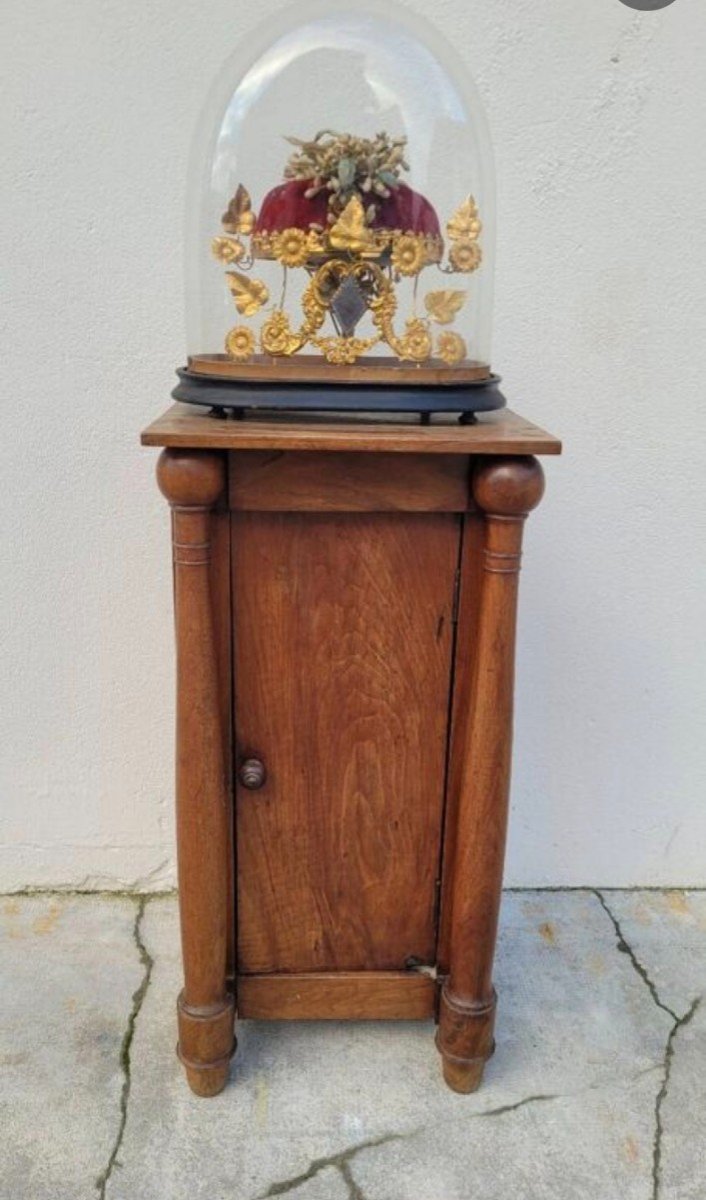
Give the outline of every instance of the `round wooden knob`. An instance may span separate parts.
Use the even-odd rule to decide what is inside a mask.
[[[267,775],[264,764],[258,758],[249,758],[244,761],[241,766],[238,774],[241,785],[250,790],[257,790],[262,787],[266,780]]]

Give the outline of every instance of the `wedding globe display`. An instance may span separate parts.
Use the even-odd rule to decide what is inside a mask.
[[[197,130],[190,168],[186,248],[188,360],[175,396],[220,407],[273,406],[475,411],[504,404],[490,358],[495,213],[492,157],[485,119],[475,87],[454,52],[432,28],[393,6],[374,8],[359,5],[301,8],[279,19],[277,31],[261,32],[227,63],[215,85]]]

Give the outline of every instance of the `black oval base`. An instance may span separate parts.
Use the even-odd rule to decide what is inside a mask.
[[[458,413],[468,415],[502,408],[507,403],[499,388],[500,377],[495,375],[475,383],[443,387],[352,384],[339,385],[310,383],[251,383],[199,376],[185,369],[178,369],[179,382],[171,394],[175,400],[206,406],[218,411],[277,410],[303,411],[405,413]]]

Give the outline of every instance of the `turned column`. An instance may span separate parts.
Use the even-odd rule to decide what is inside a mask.
[[[528,457],[482,460],[473,477],[473,497],[485,517],[484,557],[475,656],[459,790],[453,866],[450,935],[450,970],[441,993],[437,1044],[441,1053],[445,1082],[456,1092],[472,1092],[480,1085],[485,1062],[494,1049],[493,1034],[496,1000],[492,979],[506,838],[510,772],[517,598],[523,524],[528,513],[540,502],[544,488],[544,476],[538,460]]]
[[[216,453],[167,449],[161,454],[157,469],[158,483],[172,510],[177,679],[176,778],[176,810],[179,894],[185,986],[177,1001],[179,1035],[178,1054],[186,1070],[189,1085],[196,1094],[207,1097],[221,1091],[227,1080],[230,1058],[234,1050],[234,1001],[226,986],[228,898],[228,813],[210,582],[210,511],[223,491],[225,474],[223,458]]]

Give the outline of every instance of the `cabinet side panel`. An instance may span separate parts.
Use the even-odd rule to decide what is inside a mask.
[[[238,760],[255,756],[265,763],[268,779],[258,792],[236,786],[238,861],[238,973],[401,969],[410,960],[433,964],[436,951],[436,898],[443,798],[454,583],[459,534],[459,518],[449,514],[355,514],[233,513],[234,681]]]

